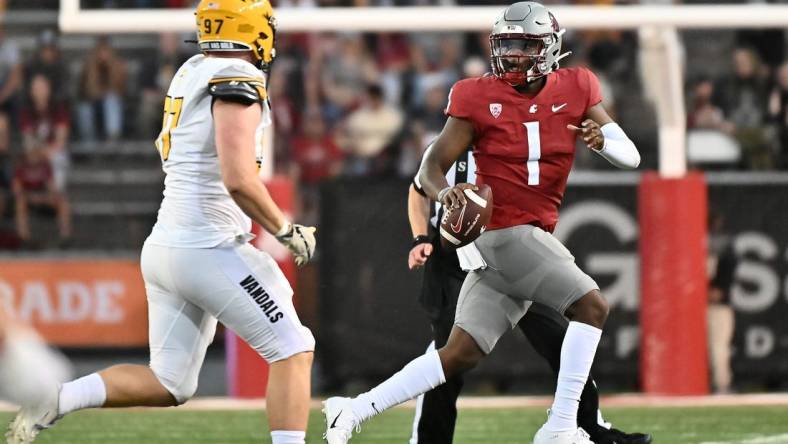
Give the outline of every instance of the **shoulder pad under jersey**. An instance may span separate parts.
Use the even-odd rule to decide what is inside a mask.
[[[263,103],[267,97],[265,86],[261,78],[249,77],[218,77],[209,81],[209,92],[213,98],[247,105],[251,105],[255,103]]]

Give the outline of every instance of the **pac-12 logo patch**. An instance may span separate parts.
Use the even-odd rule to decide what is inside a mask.
[[[494,118],[498,118],[500,115],[502,111],[502,105],[499,103],[493,103],[489,104],[489,109],[491,114]]]

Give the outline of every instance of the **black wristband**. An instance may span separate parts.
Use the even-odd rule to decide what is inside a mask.
[[[420,244],[427,243],[431,243],[429,236],[425,235],[419,235],[414,238],[412,243],[412,247],[414,247]]]

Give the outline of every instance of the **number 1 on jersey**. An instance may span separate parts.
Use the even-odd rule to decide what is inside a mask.
[[[528,144],[528,159],[526,164],[528,175],[528,185],[539,185],[539,180],[540,170],[539,161],[541,156],[540,135],[539,121],[523,122],[526,129],[527,140]]]
[[[174,98],[167,96],[165,100],[163,117],[162,130],[155,143],[163,161],[168,159],[171,147],[171,131],[177,127],[180,117],[184,99],[182,97],[178,98]]]

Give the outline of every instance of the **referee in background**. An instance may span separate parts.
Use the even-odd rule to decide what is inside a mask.
[[[437,349],[445,345],[454,322],[456,304],[466,273],[460,266],[457,250],[445,249],[441,246],[438,230],[443,211],[439,203],[430,202],[415,179],[409,189],[408,204],[408,216],[414,240],[408,259],[409,269],[425,267],[420,302],[426,311],[431,324],[433,340],[429,347]],[[442,385],[419,397],[410,444],[447,444],[452,443],[457,413],[456,401],[463,386],[463,376],[455,376]],[[561,348],[568,322],[561,314],[545,306],[534,302],[517,325],[539,354],[547,360],[556,376],[559,370]],[[581,396],[578,412],[578,425],[585,430],[596,444],[648,444],[653,440],[650,435],[639,433],[628,434],[613,428],[603,420],[599,408],[598,389],[590,375]],[[470,146],[451,167],[446,176],[449,185],[453,187],[457,183],[476,183],[476,167]]]

